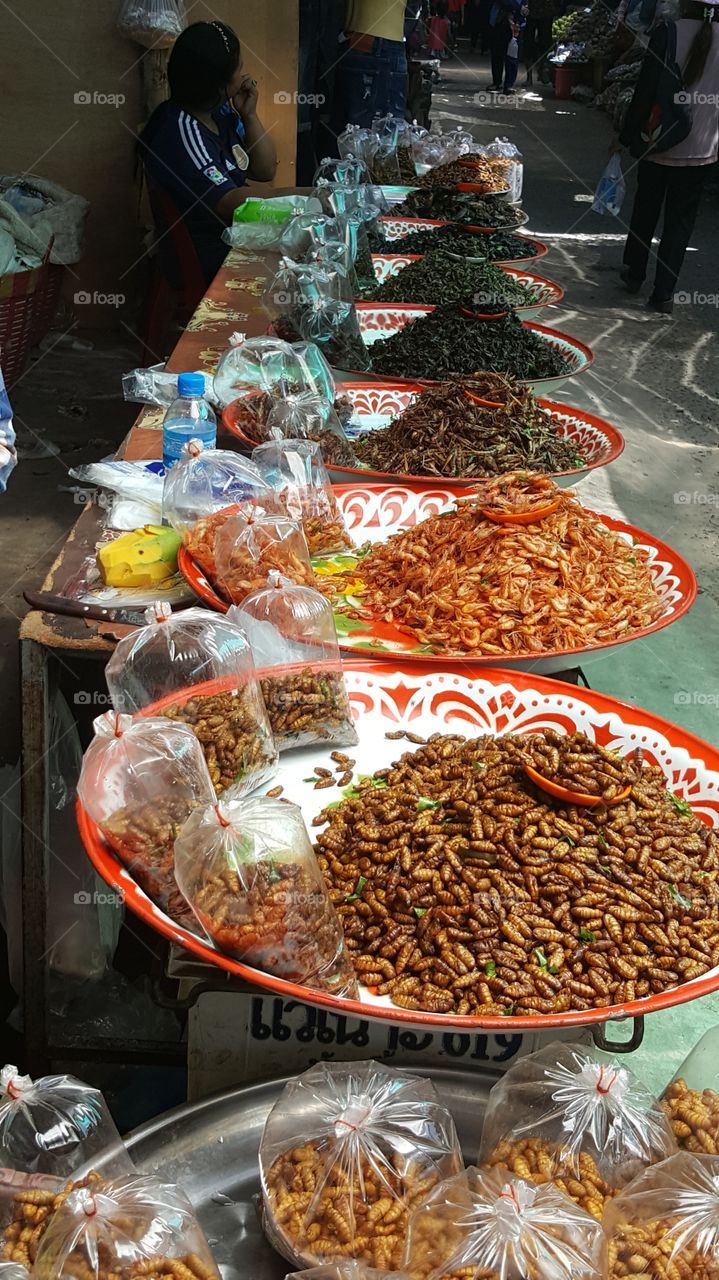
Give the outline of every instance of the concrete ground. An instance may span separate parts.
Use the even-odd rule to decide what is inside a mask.
[[[698,574],[700,594],[689,616],[649,640],[628,644],[585,665],[591,686],[649,709],[716,743],[719,697],[716,533],[718,516],[717,421],[719,417],[719,363],[716,358],[719,290],[719,250],[716,237],[718,195],[716,185],[706,195],[679,285],[685,298],[670,320],[645,311],[646,294],[632,299],[622,289],[616,273],[631,205],[632,181],[620,218],[601,217],[591,211],[592,194],[605,163],[611,131],[607,116],[572,101],[556,101],[544,86],[515,102],[476,99],[489,82],[487,61],[461,47],[457,58],[443,66],[441,83],[434,91],[433,118],[445,128],[466,125],[480,142],[505,135],[522,150],[526,167],[524,205],[531,217],[528,229],[552,246],[537,270],[565,286],[566,298],[546,321],[588,342],[596,354],[592,369],[562,389],[561,397],[613,421],[626,437],[626,452],[615,465],[586,481],[581,494],[602,509],[619,509],[629,521],[660,536],[684,555]],[[16,638],[24,585],[37,587],[77,513],[66,468],[113,451],[133,418],[133,407],[120,401],[120,375],[135,364],[138,352],[124,342],[96,336],[91,354],[60,345],[31,366],[13,392],[21,447],[49,439],[60,447],[58,456],[23,459],[0,503],[0,670],[3,726],[0,763],[14,763],[19,749]],[[645,1044],[636,1061],[651,1083],[663,1084],[705,1028],[719,1021],[719,998],[711,998],[647,1019]]]

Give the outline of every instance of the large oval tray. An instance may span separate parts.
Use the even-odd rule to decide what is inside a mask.
[[[535,300],[525,306],[509,306],[521,320],[529,320],[541,315],[548,306],[560,304],[565,294],[563,287],[545,277],[535,274],[519,265],[513,267],[499,262],[498,267],[514,281],[533,292]],[[421,261],[423,256],[418,254],[406,255],[373,255],[373,264],[378,283],[382,284],[401,275],[402,270],[413,261]],[[396,299],[401,302],[402,296],[401,277],[396,284]]]
[[[489,733],[525,732],[551,727],[560,732],[580,731],[623,755],[641,746],[648,762],[661,766],[671,791],[689,802],[707,824],[719,825],[719,750],[651,713],[596,692],[516,672],[468,666],[446,669],[355,660],[346,664],[346,680],[360,741],[351,751],[357,773],[370,774],[397,759],[409,744],[386,739],[385,733],[405,728],[426,738],[432,732],[459,732],[469,737]],[[617,1006],[544,1015],[477,1017],[408,1011],[362,988],[360,1000],[340,999],[255,970],[218,952],[209,942],[174,923],[147,898],[102,838],[98,829],[78,803],[78,823],[85,848],[97,871],[141,918],[172,941],[201,958],[268,991],[348,1015],[432,1029],[506,1032],[580,1026],[649,1013],[689,1001],[719,988],[719,969],[665,992]],[[300,805],[308,825],[327,803],[342,797],[337,787],[316,792],[305,780],[317,765],[332,768],[331,747],[314,746],[282,754],[279,774],[268,786],[282,785],[284,797]]]

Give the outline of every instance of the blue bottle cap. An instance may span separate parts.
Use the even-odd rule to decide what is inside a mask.
[[[203,396],[205,392],[205,376],[200,373],[189,372],[178,375],[178,397]]]

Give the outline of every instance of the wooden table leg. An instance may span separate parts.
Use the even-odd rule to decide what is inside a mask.
[[[48,983],[46,919],[47,911],[49,812],[48,752],[49,748],[49,653],[40,643],[24,639],[21,643],[22,714],[22,858],[23,968],[22,1008],[25,1043],[25,1059],[21,1069],[34,1076],[45,1073],[48,1068],[47,994]]]

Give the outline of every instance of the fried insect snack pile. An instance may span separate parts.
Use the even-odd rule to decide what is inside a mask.
[[[536,1186],[517,1178],[510,1178],[501,1170],[470,1167],[438,1186],[424,1206],[415,1211],[410,1218],[403,1266],[413,1280],[546,1280],[598,1280],[601,1265],[602,1233],[599,1223],[552,1184]]]
[[[372,547],[361,563],[363,612],[395,624],[438,652],[513,656],[553,650],[577,650],[619,639],[654,622],[667,608],[653,584],[645,553],[611,531],[568,490],[559,488],[545,477],[537,477],[543,484],[542,503],[552,510],[528,524],[501,523],[484,515],[488,497],[486,490],[458,503],[456,510],[432,516]],[[514,472],[506,480],[504,496],[507,514],[515,494],[520,511],[524,509],[524,485]]]
[[[50,1219],[39,1246],[32,1275],[40,1280],[138,1280],[149,1276],[161,1280],[220,1280],[203,1232],[184,1193],[153,1178],[134,1174],[71,1192]]]
[[[231,610],[229,615],[248,638],[256,665],[261,672],[260,683],[275,743],[279,751],[321,742],[344,746],[354,745],[358,741],[344,679],[332,606],[319,592],[293,583],[276,572],[271,572],[265,588],[246,598],[241,607]]]
[[[645,1167],[673,1154],[677,1146],[665,1114],[649,1090],[625,1067],[601,1064],[579,1045],[554,1043],[515,1062],[491,1090],[483,1128],[478,1164],[493,1166],[538,1185],[552,1182],[596,1219],[601,1221],[606,1201]]]
[[[233,794],[245,794],[271,778],[277,768],[277,758],[249,644],[240,629],[225,617],[198,607],[173,614],[167,602],[159,602],[145,613],[149,624],[119,641],[105,671],[113,704],[118,711],[151,711],[190,728],[202,747],[215,791],[219,795],[232,788]]]
[[[177,922],[186,925],[193,919],[174,877],[174,841],[182,825],[195,807],[214,802],[215,793],[201,745],[189,726],[174,723],[163,716],[137,718],[110,712],[94,720],[95,737],[84,754],[77,791],[80,802],[141,888],[151,900]]]
[[[607,1280],[716,1280],[719,1275],[719,1158],[680,1152],[667,1160],[647,1169],[610,1203],[605,1214],[604,1227],[607,1239]]]
[[[463,1163],[451,1113],[441,1105],[430,1082],[371,1061],[360,1063],[321,1063],[298,1076],[285,1087],[266,1122],[260,1148],[264,1228],[272,1245],[296,1266],[351,1258],[378,1270],[396,1270],[401,1264],[409,1215],[442,1179],[457,1172]]]
[[[409,1280],[405,1273],[381,1271],[374,1269],[352,1259],[343,1259],[338,1261],[300,1271],[292,1271],[284,1280]]]
[[[356,999],[357,987],[339,923],[318,868],[299,807],[285,801],[263,796],[213,805],[194,811],[175,841],[175,872],[178,884],[207,935],[223,951],[259,969],[315,989]]]
[[[315,841],[319,862],[338,911],[359,980],[403,1008],[462,1014],[539,1014],[623,1004],[697,978],[719,964],[719,840],[668,787],[661,769],[644,764],[640,750],[631,759],[639,774],[627,799],[613,806],[577,807],[553,799],[527,779],[522,758],[534,735],[472,738],[437,733],[424,745],[357,784],[357,794],[316,816],[315,825],[328,822]]]
[[[580,733],[576,733],[570,738],[551,730],[530,739],[524,754],[525,762],[544,778],[572,793],[596,797],[603,802],[612,803],[629,787],[639,779],[641,771],[633,761],[624,759]]]
[[[15,1176],[10,1183],[0,1180],[0,1264],[13,1264],[29,1269],[34,1265],[40,1244],[53,1216],[73,1191],[83,1188],[92,1189],[101,1185],[102,1179],[98,1173],[92,1172],[86,1178],[53,1186],[54,1179],[47,1177],[19,1179]],[[0,1277],[4,1280],[14,1280],[5,1270],[4,1265],[0,1265]],[[17,1187],[17,1181],[22,1181],[25,1185]]]
[[[680,1148],[700,1154],[719,1155],[719,1030],[715,1027],[709,1029],[690,1053],[662,1095],[661,1104],[669,1117],[673,1132]]]

